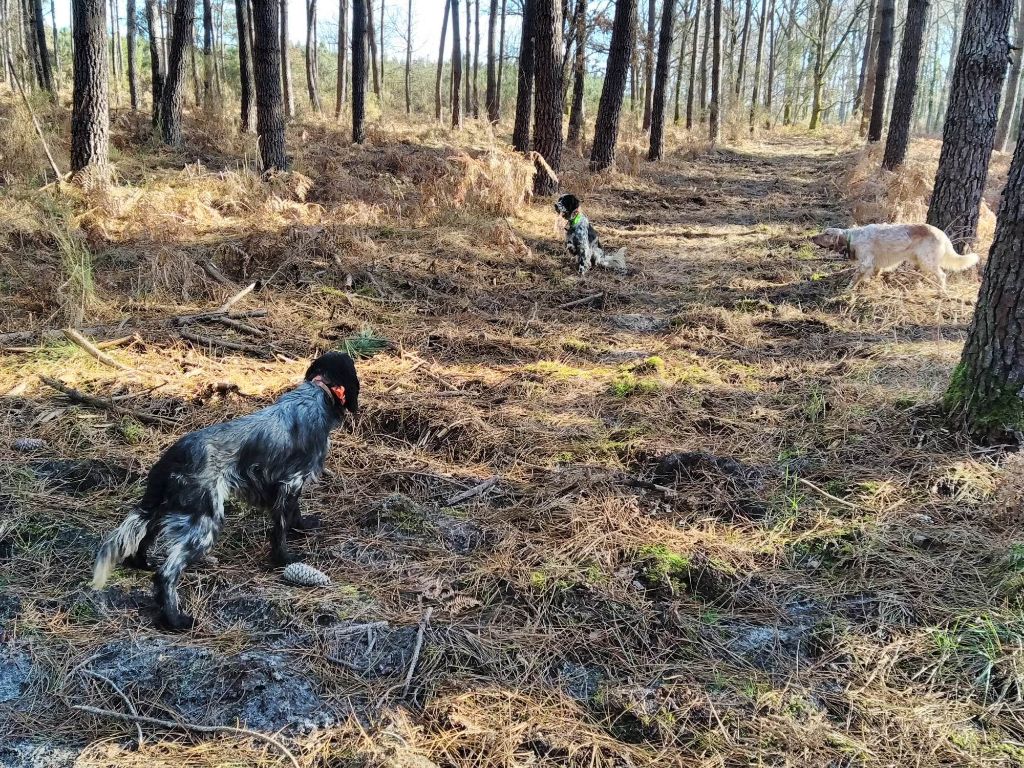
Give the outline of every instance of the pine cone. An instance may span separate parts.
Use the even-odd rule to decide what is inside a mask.
[[[316,587],[329,585],[331,581],[327,575],[313,567],[304,563],[298,562],[287,565],[282,574],[285,581],[295,585],[302,586]]]

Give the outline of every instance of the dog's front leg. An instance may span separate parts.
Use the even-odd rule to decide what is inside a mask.
[[[288,531],[295,528],[297,524],[301,524],[301,517],[299,509],[299,493],[289,489],[281,491],[272,509],[271,548],[271,559],[275,566],[283,566],[298,560],[288,549],[287,540]]]

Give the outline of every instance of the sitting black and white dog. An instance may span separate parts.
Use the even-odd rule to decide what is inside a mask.
[[[563,194],[554,205],[555,209],[567,222],[566,235],[566,249],[569,255],[574,258],[580,275],[584,275],[591,267],[596,266],[625,270],[625,247],[609,254],[602,249],[598,234],[587,218],[580,210],[580,201],[573,194]]]
[[[184,569],[207,555],[224,524],[225,500],[235,495],[268,511],[272,517],[271,558],[279,566],[294,561],[287,547],[287,532],[319,527],[317,518],[300,516],[299,498],[305,484],[321,474],[329,448],[329,435],[344,419],[358,415],[359,382],[352,358],[345,354],[331,351],[315,360],[307,370],[304,383],[281,396],[274,404],[251,414],[190,433],[171,445],[150,470],[144,496],[119,527],[102,543],[95,565],[92,587],[101,590],[113,567],[123,562],[131,567],[149,570],[147,551],[160,535],[167,545],[167,558],[154,574],[155,595],[165,628],[184,631],[194,625],[195,619],[179,610],[177,587]]]

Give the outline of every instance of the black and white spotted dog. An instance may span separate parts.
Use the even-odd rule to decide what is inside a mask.
[[[280,566],[294,560],[287,547],[287,532],[318,528],[317,518],[300,516],[299,498],[304,486],[322,472],[329,446],[329,434],[347,418],[357,415],[360,384],[351,357],[332,351],[316,359],[307,370],[304,383],[281,396],[274,404],[251,414],[188,434],[172,445],[150,470],[143,498],[100,548],[94,569],[93,588],[101,590],[113,567],[122,562],[132,567],[149,570],[147,551],[160,536],[167,546],[167,558],[154,574],[154,590],[165,628],[184,631],[194,625],[195,619],[179,610],[177,587],[184,569],[207,555],[224,524],[224,501],[235,495],[271,513],[271,560]]]
[[[569,255],[574,258],[580,275],[584,275],[593,266],[626,270],[624,247],[610,253],[603,251],[598,234],[587,218],[580,210],[580,201],[572,194],[563,194],[554,205],[555,209],[567,222],[566,235],[566,248]]]

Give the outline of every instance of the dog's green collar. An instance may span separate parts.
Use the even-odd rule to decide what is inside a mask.
[[[578,209],[569,220],[569,226],[573,227],[577,226],[579,222],[582,215]]]

